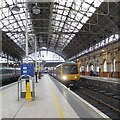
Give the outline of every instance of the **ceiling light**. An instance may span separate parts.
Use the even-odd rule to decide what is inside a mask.
[[[34,14],[39,14],[40,12],[40,7],[36,4],[32,9],[32,10]]]
[[[102,50],[103,53],[105,50]]]
[[[20,7],[15,4],[12,8],[11,10],[14,11],[18,12],[19,10],[20,12]]]

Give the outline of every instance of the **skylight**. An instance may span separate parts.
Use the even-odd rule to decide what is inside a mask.
[[[100,5],[104,0],[83,0],[83,2],[81,2],[81,0],[62,0],[57,3],[59,4],[54,4],[54,10],[55,12],[53,14],[53,19],[52,23],[55,25],[53,26],[55,31],[59,31],[63,32],[63,35],[65,31],[66,32],[70,33],[69,36],[70,37],[65,37],[63,40],[63,37],[59,37],[58,35],[58,38],[56,34],[56,36],[57,44],[59,41],[59,43],[64,40],[65,44],[63,48],[63,45],[62,48],[63,50],[65,46],[72,40],[75,35],[76,34],[72,35],[71,34],[70,32],[78,32],[89,19],[95,11],[97,6],[98,8]],[[58,20],[57,21],[57,22],[54,21]],[[66,42],[67,41],[69,42]]]
[[[18,4],[18,5],[20,8],[20,12],[12,11],[11,9],[13,5],[13,2],[16,2],[13,0],[8,0],[10,1],[5,0],[1,0],[2,4],[2,6],[0,6],[4,9],[0,9],[0,13],[1,17],[0,22],[0,27],[2,30],[2,31],[6,32],[7,35],[17,44],[21,47],[21,41],[25,41],[25,33],[26,27],[25,28],[26,23],[25,16],[25,4]],[[31,25],[29,25],[29,29],[28,30],[32,29],[32,24],[30,21],[31,20],[28,20],[28,24],[31,24]],[[24,0],[20,0],[17,2],[22,2],[20,3],[24,2]],[[9,3],[10,7],[5,7],[7,3],[8,5]],[[24,36],[24,37],[18,38],[18,36]],[[28,13],[28,18],[30,18],[30,16]],[[23,47],[22,49],[24,49]],[[18,32],[20,33],[17,33]]]
[[[52,24],[51,31],[53,32],[57,32],[62,33],[58,35],[58,34],[51,35],[51,42],[53,43],[53,47],[57,45],[57,47],[61,49],[57,49],[62,51],[74,37],[75,35],[74,33],[72,34],[71,32],[78,32],[89,19],[95,11],[97,6],[98,8],[103,0],[83,0],[83,3],[82,0],[54,0],[57,2],[53,4]],[[23,46],[24,43],[25,45],[25,36],[26,24],[25,11],[26,7],[25,0],[17,0],[17,2],[19,2],[18,6],[20,7],[20,11],[18,12],[12,11],[11,9],[15,0],[1,0],[1,6],[2,4],[0,11],[1,18],[0,21],[0,28],[16,43],[23,49],[25,49]],[[28,10],[28,31],[31,33],[33,33],[33,28],[32,23],[30,19],[30,14]],[[32,39],[35,35],[34,36],[29,34],[29,38],[31,38]],[[34,2],[36,1],[28,0]],[[33,41],[34,43],[34,38]],[[9,4],[9,8],[8,6]]]

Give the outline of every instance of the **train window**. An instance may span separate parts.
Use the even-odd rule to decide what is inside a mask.
[[[0,74],[2,74],[2,68],[0,71]]]
[[[10,73],[8,72],[10,71],[6,69],[5,72],[6,70],[6,74]]]
[[[6,74],[6,70],[4,69],[2,69],[2,74]]]
[[[63,70],[64,74],[78,74],[78,70],[77,65],[69,65],[71,66],[67,65],[65,66],[63,66]]]
[[[10,70],[10,73],[14,73],[14,70]]]

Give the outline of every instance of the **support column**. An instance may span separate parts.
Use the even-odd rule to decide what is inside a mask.
[[[37,73],[38,75],[37,70],[37,38],[35,36],[35,72],[36,84],[38,82],[37,77]]]
[[[27,0],[26,1],[26,63],[28,63],[28,4]]]

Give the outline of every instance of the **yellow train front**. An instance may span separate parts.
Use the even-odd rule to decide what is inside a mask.
[[[80,80],[80,74],[78,65],[75,63],[65,63],[58,65],[56,68],[56,76],[61,82],[67,86],[76,86],[78,81]]]

